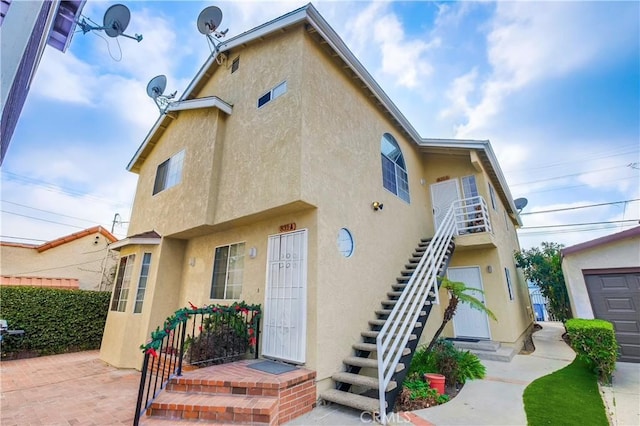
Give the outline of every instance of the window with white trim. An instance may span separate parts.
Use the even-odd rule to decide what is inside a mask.
[[[244,265],[245,247],[245,243],[238,243],[215,248],[214,263],[212,282],[210,296],[211,299],[239,299],[241,295],[242,287]]]
[[[274,100],[284,94],[287,90],[287,82],[285,81],[276,86],[268,92],[263,95],[259,98],[257,103],[257,107],[260,108],[268,103],[273,100]]]
[[[506,281],[509,298],[509,300],[513,301],[514,300],[514,296],[511,278],[510,274],[510,270],[507,268],[505,268]]]
[[[403,155],[397,142],[389,133],[384,133],[381,142],[381,150],[382,168],[383,186],[388,190],[407,202],[410,202],[409,188],[408,183],[408,175]]]
[[[111,308],[112,311],[124,312],[126,309],[126,305],[128,298],[132,272],[135,259],[135,253],[121,258],[119,264],[117,272]]]
[[[149,271],[151,260],[151,253],[144,253],[143,257],[141,270],[138,285],[134,307],[134,313],[141,313],[146,290]]]
[[[185,153],[185,149],[181,151],[162,163],[158,166],[154,184],[153,195],[154,195],[164,190],[174,186],[180,183]]]
[[[495,191],[491,183],[488,183],[489,192],[491,204],[494,210],[497,211],[497,202],[496,198]]]

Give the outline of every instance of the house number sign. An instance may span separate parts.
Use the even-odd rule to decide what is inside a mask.
[[[296,229],[296,223],[290,223],[286,224],[280,225],[279,229],[281,233],[284,232],[288,232],[295,231]]]
[[[436,181],[436,182],[440,182],[445,181],[450,179],[450,176],[446,175],[447,176],[442,176],[437,178]]]

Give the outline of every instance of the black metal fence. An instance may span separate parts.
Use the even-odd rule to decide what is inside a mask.
[[[167,319],[162,327],[151,333],[151,340],[140,348],[145,352],[134,420],[134,425],[137,426],[142,415],[171,378],[182,375],[183,363],[199,367],[231,362],[245,358],[252,353],[257,359],[259,343],[259,329],[261,313],[261,305],[248,305],[243,302],[227,306],[219,305],[211,305],[201,308],[192,305],[188,308],[180,309]]]

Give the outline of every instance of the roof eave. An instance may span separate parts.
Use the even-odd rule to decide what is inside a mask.
[[[114,250],[119,250],[124,247],[134,245],[157,245],[161,243],[161,238],[125,238],[109,245],[109,249]]]

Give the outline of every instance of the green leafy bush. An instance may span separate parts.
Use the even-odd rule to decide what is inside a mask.
[[[579,358],[586,362],[589,367],[598,375],[598,379],[603,383],[610,383],[612,374],[615,368],[615,364],[618,353],[618,346],[613,325],[607,321],[596,319],[572,319],[567,321],[565,325],[572,347]]]
[[[457,349],[450,340],[439,339],[434,346],[432,351],[428,351],[426,345],[419,348],[413,358],[409,368],[408,374],[421,377],[426,373],[437,373],[445,376],[447,383],[451,384],[464,383],[468,380],[479,379],[485,377],[486,371],[484,366],[476,355],[470,352]]]
[[[4,336],[2,344],[2,357],[16,356],[19,352],[28,352],[44,355],[95,349],[100,347],[109,304],[110,292],[104,292],[23,287],[4,287],[0,288],[0,298],[2,302],[2,312],[0,316],[7,321],[10,329],[20,329],[25,331],[24,336]]]

